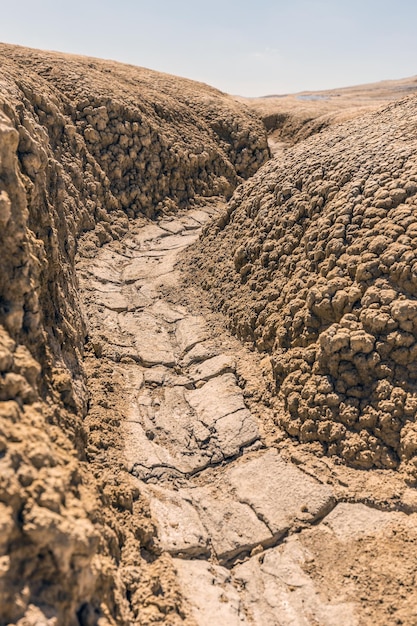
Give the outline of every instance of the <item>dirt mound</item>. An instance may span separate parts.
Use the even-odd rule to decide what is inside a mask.
[[[96,464],[84,453],[90,434],[83,423],[90,401],[82,365],[86,332],[79,304],[74,266],[77,250],[92,257],[101,245],[127,232],[130,217],[175,211],[178,206],[209,196],[229,196],[242,178],[251,175],[269,156],[263,125],[254,114],[225,95],[204,85],[114,63],[0,45],[1,72],[0,83],[0,497],[1,540],[0,624],[109,624],[158,623],[169,618],[173,624],[183,620],[181,601],[164,560],[152,552],[153,529],[144,500],[129,479],[121,456],[106,454],[106,444],[96,447]],[[99,367],[93,377],[100,378]]]
[[[287,150],[284,159],[270,161],[247,183],[237,189],[224,214],[206,230],[201,242],[193,250],[194,277],[208,290],[212,303],[227,315],[234,333],[270,356],[276,387],[278,420],[288,433],[304,442],[319,442],[325,451],[358,468],[398,468],[402,463],[415,478],[417,462],[417,366],[417,157],[417,98],[411,97],[381,111],[332,128]]]

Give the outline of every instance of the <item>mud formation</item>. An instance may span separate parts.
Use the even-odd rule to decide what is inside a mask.
[[[324,451],[358,468],[405,468],[411,481],[417,478],[417,297],[417,161],[416,156],[417,98],[411,97],[380,111],[332,128],[285,151],[284,157],[270,161],[247,183],[239,187],[221,217],[207,229],[191,255],[196,268],[191,278],[202,283],[213,303],[227,315],[232,331],[268,356],[274,373],[277,419],[287,433],[303,442],[319,442]]]
[[[406,488],[395,472],[362,472],[324,462],[313,454],[304,454],[286,437],[277,447],[269,408],[261,401],[265,386],[257,353],[246,350],[203,305],[199,288],[183,289],[177,263],[180,254],[198,238],[203,224],[218,217],[220,206],[206,206],[196,210],[189,209],[147,224],[131,223],[128,235],[101,248],[93,259],[82,259],[77,265],[85,317],[96,356],[90,352],[85,363],[93,393],[85,423],[90,433],[87,450],[91,465],[103,478],[103,488],[107,494],[120,459],[125,458],[129,479],[140,494],[139,503],[149,502],[149,539],[142,542],[148,558],[160,550],[159,593],[156,599],[142,582],[146,571],[134,548],[129,550],[128,587],[134,624],[153,623],[152,603],[166,609],[165,623],[179,622],[201,626],[285,626],[295,623],[354,626],[390,623],[391,615],[399,623],[412,624],[416,616],[413,580],[417,556],[410,546],[416,542],[416,490]],[[119,505],[127,500],[126,480],[115,492]],[[143,525],[138,509],[133,507],[133,516]],[[181,605],[178,616],[171,609]]]
[[[172,567],[151,548],[155,529],[136,483],[131,481],[120,450],[106,456],[106,444],[86,447],[92,436],[83,420],[88,411],[95,376],[87,387],[82,363],[88,336],[81,311],[74,267],[77,250],[81,258],[94,257],[101,246],[126,234],[131,218],[175,212],[181,205],[197,203],[204,197],[232,195],[234,187],[266,161],[269,153],[262,124],[251,111],[219,92],[201,84],[113,63],[1,45],[0,118],[0,489],[0,624],[44,625],[157,623],[166,620],[173,624],[183,620],[182,600],[172,579]],[[118,416],[107,411],[106,422],[117,424]]]
[[[415,582],[417,505],[415,451],[417,300],[415,296],[416,101],[412,99],[280,151],[281,156],[270,162],[264,124],[246,105],[204,85],[116,63],[0,45],[3,71],[0,88],[0,626],[196,626],[282,626],[304,624],[358,626],[417,623]],[[245,345],[226,331],[220,308]]]

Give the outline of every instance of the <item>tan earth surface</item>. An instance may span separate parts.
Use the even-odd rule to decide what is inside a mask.
[[[0,120],[0,528],[0,624],[24,626],[92,626],[166,624],[289,626],[387,624],[416,624],[417,520],[414,346],[416,339],[414,269],[416,98],[411,98],[345,124],[336,123],[311,139],[296,138],[269,162],[266,129],[250,107],[205,85],[116,63],[1,45]]]
[[[306,91],[295,94],[273,95],[256,98],[246,98],[238,97],[237,100],[248,105],[261,116],[268,131],[270,146],[274,153],[280,152],[288,146],[324,130],[332,125],[348,121],[366,113],[374,111],[409,95],[417,94],[417,76],[400,80],[390,80],[350,87],[318,91]]]

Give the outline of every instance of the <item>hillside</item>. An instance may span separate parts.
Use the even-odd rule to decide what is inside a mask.
[[[295,94],[288,94],[277,96],[272,95],[258,98],[237,98],[241,102],[246,103],[257,113],[262,117],[269,134],[271,148],[275,151],[304,139],[333,125],[342,123],[378,109],[404,97],[417,93],[417,81],[416,77],[397,80],[390,80],[344,88],[319,91],[306,91]]]
[[[197,268],[192,279],[202,283],[214,305],[226,314],[231,329],[243,340],[253,343],[257,349],[270,356],[278,400],[277,419],[289,434],[305,442],[319,442],[324,450],[359,468],[406,468],[415,481],[417,391],[414,353],[417,337],[414,318],[416,306],[415,242],[417,186],[416,140],[417,98],[411,97],[379,111],[333,127],[287,150],[283,159],[273,159],[245,185],[239,187],[222,216],[206,230],[191,259]]]
[[[85,420],[93,390],[87,383],[83,363],[88,337],[74,268],[77,254],[91,258],[103,244],[120,238],[129,230],[129,220],[173,213],[180,207],[215,196],[230,196],[236,185],[255,171],[269,156],[262,124],[248,109],[208,86],[117,63],[0,45],[0,263],[0,487],[1,541],[0,624],[108,624],[157,623],[170,614],[180,622],[181,600],[170,580],[171,566],[151,552],[154,530],[146,504],[128,475],[121,451],[110,452],[99,446],[87,452],[90,430]],[[132,566],[141,573],[133,579],[142,601],[132,600]],[[159,592],[161,571],[168,586],[167,597]],[[150,552],[146,560],[140,553],[146,546]],[[116,415],[105,418],[116,423]]]

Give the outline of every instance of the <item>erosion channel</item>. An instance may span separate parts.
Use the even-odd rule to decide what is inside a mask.
[[[220,211],[211,204],[202,209],[188,211],[144,225],[133,226],[127,236],[102,248],[94,260],[82,260],[78,266],[90,341],[112,383],[104,407],[122,414],[122,449],[141,496],[149,500],[150,512],[156,526],[156,542],[161,551],[171,554],[180,589],[189,609],[189,616],[200,626],[249,624],[266,625],[359,624],[355,601],[347,601],[341,592],[323,597],[305,566],[315,561],[309,542],[318,547],[324,542],[355,551],[357,543],[377,534],[379,542],[396,528],[410,525],[407,514],[380,511],[360,503],[339,502],[330,480],[315,477],[299,463],[284,460],[277,447],[264,442],[262,421],[248,409],[236,373],[236,359],[250,362],[251,356],[225,333],[219,336],[200,312],[193,309],[175,265],[179,254],[198,238],[202,226]],[[362,552],[368,568],[371,555]]]
[[[293,147],[278,125],[273,138],[280,149],[270,158],[264,115],[282,115],[268,104],[262,120],[250,105],[206,85],[115,62],[0,45],[0,389],[0,626],[235,626],[366,626],[417,623],[417,364],[417,140],[417,98],[385,103],[385,109],[309,127],[308,135],[295,133]],[[305,126],[297,114],[286,130]]]

